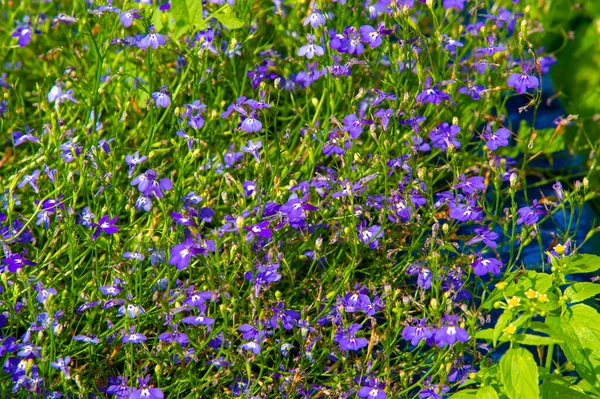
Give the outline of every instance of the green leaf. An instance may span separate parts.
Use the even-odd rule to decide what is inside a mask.
[[[600,284],[593,283],[589,282],[579,282],[572,285],[566,288],[563,294],[569,298],[571,303],[581,302],[587,299],[595,296],[600,294]]]
[[[561,399],[565,398],[574,399],[589,399],[590,397],[578,388],[559,378],[561,377],[550,376],[549,378],[545,379],[541,387],[541,397],[545,399]]]
[[[242,28],[245,24],[245,22],[234,15],[233,10],[231,6],[225,6],[224,9],[212,15],[215,18],[221,23],[228,29],[232,30]]]
[[[532,345],[536,346],[541,345],[549,345],[563,342],[563,340],[561,339],[550,337],[536,335],[530,334],[517,334],[512,341],[526,345]]]
[[[574,366],[579,375],[586,380],[593,386],[600,386],[600,314],[590,307],[584,304],[577,304],[567,309],[567,310],[562,316],[550,316],[546,318],[546,323],[550,328],[558,330],[568,338],[560,345],[567,358]]]
[[[600,257],[595,255],[585,254],[579,254],[569,258],[566,263],[565,274],[588,273],[594,272],[600,269]]]
[[[554,135],[555,128],[539,129],[532,133],[532,129],[526,120],[522,120],[518,130],[517,135],[519,137],[518,146],[523,153],[527,146],[529,149],[530,153],[536,153],[541,151],[542,153],[549,154],[563,150],[566,148],[565,139],[563,135],[559,134]]]
[[[500,361],[500,379],[509,398],[512,399],[539,399],[538,371],[532,353],[523,348],[511,348],[502,357]]]
[[[481,388],[480,388],[478,392],[477,391],[476,399],[498,399],[498,395],[494,388],[490,386],[486,386]]]
[[[175,21],[175,36],[178,37],[192,28],[203,29],[207,26],[202,15],[202,0],[171,0],[171,15]]]
[[[498,340],[502,333],[505,328],[509,325],[513,318],[513,313],[509,310],[505,310],[496,323],[494,327],[492,339],[494,347],[496,345]]]
[[[460,391],[450,396],[449,399],[476,399],[479,391],[478,389],[468,389],[470,390],[466,390]]]

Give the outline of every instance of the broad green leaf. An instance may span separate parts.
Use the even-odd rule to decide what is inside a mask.
[[[541,397],[545,399],[561,399],[565,398],[574,399],[589,399],[588,395],[584,393],[581,389],[556,376],[550,376],[544,380],[541,386]]]
[[[180,36],[191,28],[204,29],[206,26],[202,13],[202,0],[171,0],[171,15],[175,21],[175,36],[178,37]]]
[[[600,269],[600,257],[595,255],[585,254],[579,254],[569,258],[566,263],[565,274],[588,273],[594,272]]]
[[[221,23],[228,29],[232,30],[241,28],[245,25],[244,21],[236,17],[233,11],[231,6],[225,6],[225,8],[219,12],[212,15],[215,18]]]
[[[476,399],[479,391],[478,389],[468,389],[470,390],[466,390],[460,391],[450,396],[449,399]]]
[[[554,135],[555,127],[544,129],[539,129],[532,132],[532,129],[526,120],[522,120],[517,133],[519,139],[518,146],[523,153],[527,146],[530,153],[543,152],[541,153],[549,154],[563,150],[566,148],[565,140],[563,135],[559,134]]]
[[[586,380],[592,385],[596,386],[600,386],[600,314],[590,307],[584,304],[577,304],[567,309],[567,310],[562,316],[550,316],[546,318],[546,323],[550,328],[558,330],[567,337],[564,342],[560,344],[567,358],[574,366],[579,375]]]
[[[498,395],[494,388],[490,386],[484,386],[486,387],[481,387],[477,393],[476,398],[477,399],[498,399]]]
[[[600,284],[589,282],[579,282],[572,285],[566,288],[563,294],[569,298],[571,303],[581,302],[587,299],[595,296],[600,294]]]
[[[490,329],[485,329],[477,331],[474,336],[477,339],[493,340],[494,329]]]
[[[538,371],[536,363],[531,352],[523,348],[511,348],[502,357],[499,364],[500,370],[500,379],[507,394],[510,399],[539,399]]]
[[[499,318],[494,327],[492,339],[494,347],[496,345],[498,340],[505,328],[509,325],[513,318],[513,313],[509,310],[505,310],[503,314]]]
[[[563,340],[557,338],[541,336],[537,335],[529,334],[517,334],[512,341],[526,345],[532,345],[536,346],[543,345],[549,345],[563,342]]]

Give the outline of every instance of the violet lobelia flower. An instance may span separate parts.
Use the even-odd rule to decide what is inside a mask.
[[[169,260],[169,265],[175,265],[178,270],[182,270],[186,268],[189,264],[190,260],[192,256],[196,256],[207,251],[195,242],[192,237],[188,237],[184,242],[176,245],[171,249],[171,256]]]
[[[484,131],[481,136],[482,138],[486,140],[486,145],[489,150],[493,151],[500,147],[508,146],[511,133],[508,129],[504,128],[500,128],[495,132],[492,131],[492,127],[488,124],[484,129]]]
[[[96,229],[94,233],[91,238],[92,241],[96,240],[101,233],[103,232],[110,235],[114,234],[120,229],[115,224],[117,220],[117,216],[111,219],[109,215],[105,215],[100,218],[98,222],[93,225]]]
[[[535,88],[539,87],[539,81],[537,77],[528,75],[528,70],[529,68],[525,62],[522,66],[522,74],[511,74],[507,81],[507,85],[514,88],[520,94],[525,93],[528,89]]]
[[[529,226],[535,224],[538,220],[540,215],[545,215],[547,212],[542,205],[538,203],[537,199],[534,199],[531,207],[527,206],[518,209],[517,213],[519,217],[517,221],[517,225],[520,225],[524,223]]]
[[[162,390],[158,388],[149,387],[148,383],[149,383],[150,376],[146,376],[144,377],[138,377],[138,381],[140,386],[139,388],[133,388],[130,395],[129,394],[129,399],[164,399],[164,394]]]
[[[241,146],[241,150],[245,153],[250,153],[255,159],[257,163],[260,163],[260,159],[259,152],[260,148],[262,148],[262,144],[261,140],[257,140],[256,143],[255,143],[250,140],[249,139],[247,145],[243,145]]]
[[[320,46],[315,43],[315,36],[311,34],[306,35],[308,42],[307,44],[299,48],[298,53],[297,51],[298,56],[304,56],[309,59],[312,59],[315,55],[322,56],[324,53],[324,49]]]
[[[152,97],[155,103],[158,108],[168,108],[171,103],[168,90],[166,85],[163,85],[160,90],[161,91],[152,93]]]
[[[420,341],[424,340],[428,341],[432,338],[434,334],[434,330],[427,326],[427,318],[426,317],[414,320],[414,325],[405,327],[402,332],[402,336],[404,340],[410,341],[412,345],[418,345]]]
[[[356,323],[351,325],[348,329],[342,329],[338,331],[335,335],[334,341],[338,342],[340,349],[346,351],[346,350],[357,351],[367,346],[369,341],[363,337],[356,337],[356,333],[362,328],[362,325]]]
[[[484,258],[481,253],[478,253],[476,258],[471,265],[473,267],[475,275],[482,276],[488,274],[486,273],[491,273],[495,275],[499,274],[501,270],[499,269],[503,266],[501,261],[495,258]]]
[[[142,15],[140,11],[137,9],[130,9],[119,14],[119,18],[122,25],[126,28],[130,27],[133,23],[134,19],[142,19]]]
[[[467,342],[469,338],[467,331],[458,325],[459,320],[457,315],[443,315],[443,321],[442,326],[435,332],[434,337],[435,342],[439,347],[443,347],[447,345],[451,346],[458,341],[459,342]]]
[[[149,33],[142,39],[136,45],[141,49],[146,50],[149,46],[156,50],[160,46],[166,45],[166,40],[163,35],[155,31],[154,25],[149,25]]]

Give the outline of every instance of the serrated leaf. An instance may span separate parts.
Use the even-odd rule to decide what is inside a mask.
[[[572,285],[566,288],[563,294],[569,298],[571,303],[581,302],[587,299],[595,296],[600,294],[600,284],[589,282],[579,282]]]
[[[595,255],[585,254],[579,254],[569,258],[566,262],[565,274],[589,273],[594,272],[600,269],[600,257]]]
[[[455,393],[448,398],[450,399],[476,399],[479,391],[478,389],[468,389],[470,390],[465,390]]]
[[[498,399],[498,395],[494,388],[490,386],[486,386],[479,389],[476,396],[476,399]]]
[[[233,30],[241,28],[245,25],[244,21],[236,17],[231,6],[227,6],[219,12],[212,15],[215,18],[228,29]]]
[[[546,324],[552,328],[558,330],[568,338],[560,345],[567,358],[574,366],[579,375],[586,380],[592,385],[596,386],[600,386],[600,314],[590,307],[584,304],[577,304],[567,309],[567,310],[562,316],[550,316],[546,318]]]
[[[192,28],[203,29],[206,27],[202,12],[202,0],[171,0],[171,14],[175,22],[175,36],[178,37]]]
[[[500,370],[500,380],[503,384],[504,389],[510,399],[539,399],[538,371],[536,363],[531,352],[523,348],[511,348],[502,357],[499,364]]]

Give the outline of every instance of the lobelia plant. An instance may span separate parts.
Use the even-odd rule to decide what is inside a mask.
[[[588,139],[588,156],[579,169],[539,166],[559,159],[552,154],[567,147],[562,133],[569,127],[585,138],[584,121],[571,114],[540,127],[548,71],[556,59],[541,47],[550,8],[559,1],[469,0],[286,1],[204,0],[72,2],[59,0],[8,2],[0,17],[12,28],[0,31],[8,45],[2,48],[0,131],[6,132],[0,166],[0,358],[0,393],[26,397],[155,398],[171,397],[318,398],[600,398],[600,316],[595,305],[600,257],[591,253],[597,229],[586,213],[597,188],[589,184],[597,168],[598,143]]]

